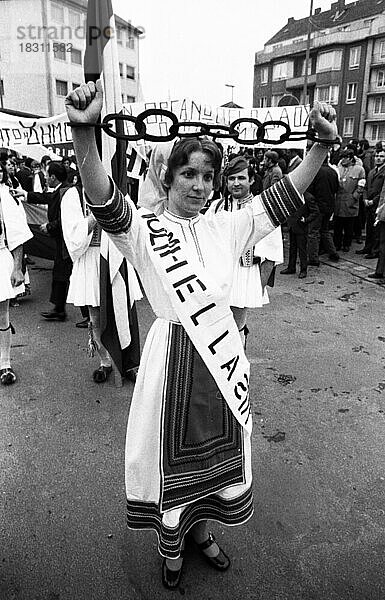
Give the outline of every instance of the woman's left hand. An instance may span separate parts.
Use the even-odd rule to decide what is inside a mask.
[[[332,106],[326,103],[319,102],[315,102],[309,116],[310,123],[317,133],[320,138],[333,140],[338,136],[338,132],[336,122],[336,111]]]

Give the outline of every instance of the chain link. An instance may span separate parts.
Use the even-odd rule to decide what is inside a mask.
[[[146,110],[135,116],[114,113],[106,115],[101,123],[90,124],[86,123],[70,123],[70,127],[94,127],[102,130],[108,135],[119,140],[133,141],[166,142],[171,141],[177,137],[183,138],[192,137],[209,136],[216,140],[230,139],[241,145],[256,145],[262,143],[269,145],[279,145],[287,141],[300,141],[309,140],[322,143],[330,146],[341,145],[341,138],[337,137],[334,140],[319,138],[315,130],[311,128],[301,131],[292,131],[290,127],[286,122],[278,120],[270,120],[263,123],[257,119],[249,117],[239,118],[235,120],[229,125],[211,124],[199,121],[179,121],[176,115],[169,110],[153,108]],[[162,116],[171,121],[167,135],[155,135],[148,133],[145,120],[154,116]],[[133,124],[137,133],[129,134],[117,133],[113,128],[112,121],[121,121]],[[256,137],[242,139],[240,128],[243,124],[256,127]],[[280,127],[285,130],[278,138],[274,139],[267,137],[267,131],[268,127]],[[194,131],[182,131],[187,128],[194,128]]]

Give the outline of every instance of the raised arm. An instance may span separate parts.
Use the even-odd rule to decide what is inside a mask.
[[[93,204],[104,204],[112,196],[112,188],[110,180],[104,168],[99,156],[93,127],[73,127],[72,132],[74,148],[77,159],[77,163],[83,185],[89,201]],[[67,113],[70,123],[96,123],[101,112],[103,103],[103,93],[101,81],[99,79],[96,83],[90,82],[83,84],[68,95],[65,102]]]
[[[321,166],[331,146],[323,143],[315,143],[302,162],[289,176],[300,194],[303,194],[311,183]],[[333,140],[337,137],[336,114],[334,108],[327,104],[315,102],[309,116],[310,123],[321,139]]]

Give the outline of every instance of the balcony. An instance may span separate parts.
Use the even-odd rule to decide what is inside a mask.
[[[364,122],[384,122],[385,120],[385,113],[373,113],[373,111],[368,111],[364,119]]]
[[[299,76],[301,77],[296,77],[288,79],[287,78],[286,85],[286,89],[291,89],[301,87],[303,87],[304,83],[304,76]],[[314,85],[316,82],[316,74],[313,74],[308,76],[308,85]]]
[[[383,86],[379,86],[375,83],[370,84],[368,91],[368,95],[376,95],[385,94],[385,81]]]

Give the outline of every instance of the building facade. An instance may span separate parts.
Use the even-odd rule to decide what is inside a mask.
[[[86,18],[87,0],[0,0],[0,21],[3,25],[0,29],[0,108],[35,114],[42,116],[50,116],[64,112],[64,100],[67,93],[84,81],[83,70],[83,63],[86,41]],[[116,32],[123,103],[136,101],[140,90],[139,75],[139,37],[142,31],[115,15]]]
[[[286,25],[266,43],[263,50],[255,54],[253,97],[253,107],[277,106],[283,95],[292,94],[302,103],[311,103],[315,100],[328,102],[336,107],[338,118],[338,129],[345,142],[353,138],[367,138],[371,146],[385,139],[385,0],[360,0],[348,3],[343,0],[337,0],[327,12],[317,8],[313,15],[299,20],[289,19]],[[307,67],[307,98],[304,97],[306,63]]]

